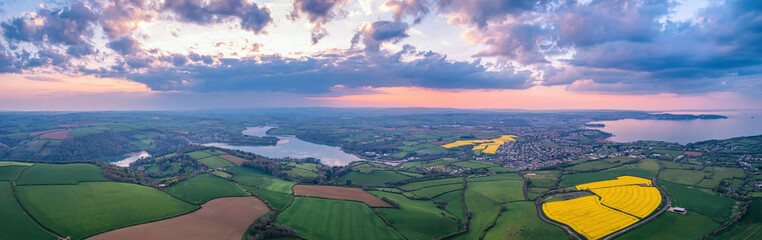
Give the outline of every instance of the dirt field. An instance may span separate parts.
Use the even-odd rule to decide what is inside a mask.
[[[65,139],[69,137],[68,135],[72,130],[68,129],[70,130],[63,130],[48,132],[40,135],[40,138],[43,139]]]
[[[366,192],[359,188],[354,188],[330,186],[300,185],[294,185],[294,195],[301,196],[309,196],[333,199],[352,200],[363,202],[372,207],[392,207],[390,204]]]
[[[248,227],[256,219],[269,211],[263,202],[253,197],[231,197],[212,200],[203,205],[201,209],[186,215],[160,221],[119,229],[96,235],[88,239],[126,240],[131,239],[149,240],[156,239],[197,239],[201,240],[210,239],[219,239],[240,240]]]
[[[229,161],[238,166],[241,166],[244,161],[248,161],[247,160],[240,158],[236,156],[226,154],[224,155],[219,155],[219,157]]]

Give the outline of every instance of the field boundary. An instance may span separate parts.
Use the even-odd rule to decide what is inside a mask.
[[[49,234],[50,234],[60,239],[63,239],[62,235],[59,233],[51,229],[44,225],[32,215],[24,205],[23,205],[18,197],[18,193],[17,193],[15,181],[16,181],[23,171],[32,166],[33,165],[29,165],[17,172],[17,175],[10,181],[8,182],[10,183],[14,199],[24,212],[27,217]]]

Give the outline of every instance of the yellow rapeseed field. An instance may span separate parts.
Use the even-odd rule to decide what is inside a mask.
[[[619,176],[616,180],[612,180],[602,181],[585,184],[578,185],[576,186],[577,190],[593,189],[598,188],[610,187],[614,186],[633,185],[644,185],[651,186],[651,180],[643,178],[630,176]]]
[[[501,137],[493,139],[487,140],[476,140],[458,141],[447,144],[441,146],[447,148],[452,148],[461,146],[478,144],[471,149],[474,150],[484,150],[481,152],[491,154],[495,154],[498,148],[506,142],[516,142],[515,137],[518,137],[514,135],[502,135]]]
[[[543,211],[548,217],[571,227],[576,231],[589,239],[598,239],[630,225],[647,216],[658,207],[662,199],[659,190],[652,186],[650,180],[643,178],[628,176],[621,176],[615,180],[601,181],[575,186],[579,190],[591,190],[595,195],[562,201],[544,203],[542,207]]]
[[[550,202],[543,204],[543,212],[549,217],[559,222],[566,224],[584,236],[589,239],[597,239],[626,227],[638,221],[638,219],[631,216],[601,205],[597,196],[587,196],[569,200],[554,202]]]
[[[661,196],[658,190],[654,187],[644,187],[637,185],[629,185],[625,186],[619,186],[613,187],[592,189],[591,191],[600,197],[603,204],[610,207],[636,216],[640,218],[646,217],[658,207],[661,201]]]

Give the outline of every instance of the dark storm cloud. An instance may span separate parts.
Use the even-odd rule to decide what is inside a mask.
[[[500,19],[504,19],[506,15],[519,15],[543,6],[544,1],[540,0],[438,0],[437,5],[440,12],[456,14],[459,15],[457,20],[462,23],[473,24],[481,28],[487,26],[489,20]]]
[[[431,52],[417,52],[412,46],[405,46],[401,52],[385,54],[366,54],[362,52],[339,52],[296,59],[272,56],[255,59],[218,59],[219,65],[208,65],[197,62],[179,67],[150,68],[137,73],[100,72],[102,76],[124,77],[148,85],[151,89],[163,91],[174,90],[182,90],[198,92],[233,91],[265,91],[303,93],[328,93],[336,84],[348,87],[385,87],[414,86],[432,88],[528,88],[529,73],[508,71],[498,72],[487,71],[479,62],[461,62],[449,60],[445,56]],[[413,57],[417,60],[403,61],[402,57]]]
[[[177,15],[179,21],[191,22],[202,25],[206,25],[212,23],[219,23],[234,18],[240,19],[240,24],[242,28],[257,33],[261,33],[266,26],[272,22],[269,9],[265,7],[260,7],[255,3],[249,3],[245,0],[216,0],[212,1],[196,0],[174,0],[164,2],[163,9],[172,12]]]
[[[387,41],[396,42],[409,36],[406,32],[409,27],[407,23],[401,22],[379,21],[367,24],[360,29],[354,36],[351,42],[353,47],[361,41],[365,46],[365,50],[371,52],[378,52],[382,43]]]
[[[6,51],[6,50],[1,44],[0,47],[0,73],[10,73],[17,72],[19,71],[15,65],[14,60],[15,62],[15,58],[11,52]]]
[[[324,26],[327,23],[337,18],[342,17],[347,13],[341,9],[347,3],[351,2],[351,0],[293,0],[292,5],[293,9],[289,16],[290,19],[295,20],[304,16],[310,23],[314,25],[311,35],[311,39],[313,44],[317,43],[328,34]]]

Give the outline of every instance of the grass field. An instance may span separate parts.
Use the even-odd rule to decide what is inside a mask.
[[[574,171],[586,171],[597,170],[601,170],[614,167],[622,164],[620,163],[611,163],[604,161],[590,161],[592,162],[587,162],[579,164],[569,167],[565,168],[565,170]]]
[[[762,198],[753,198],[747,213],[735,224],[724,230],[711,238],[709,239],[726,239],[735,240],[758,239],[762,239]]]
[[[287,225],[298,231],[300,236],[307,239],[334,239],[338,240],[343,239],[351,240],[358,239],[369,240],[404,239],[401,235],[378,218],[366,204],[360,202],[337,200],[331,200],[318,198],[296,197],[293,204],[277,216],[275,222]]]
[[[434,200],[440,201],[449,203],[444,208],[453,215],[462,221],[465,221],[466,218],[463,212],[463,205],[461,201],[461,191],[455,191],[453,192],[445,193],[435,198]]]
[[[209,152],[199,151],[193,151],[195,152],[186,153],[186,155],[188,155],[197,160],[204,158],[213,156],[214,155],[207,153]]]
[[[389,193],[377,191],[371,191],[370,193],[379,197],[386,197],[396,202],[401,206],[398,208],[377,208],[381,214],[386,219],[403,234],[410,239],[431,239],[440,237],[458,231],[458,227],[457,222],[452,215],[436,207],[434,203],[430,201],[411,200],[399,194]]]
[[[78,239],[98,233],[117,228],[161,219],[174,216],[192,211],[198,207],[174,198],[156,189],[133,184],[110,182],[86,182],[75,185],[49,185],[17,186],[19,199],[32,215],[46,226],[66,236],[70,236],[74,239]]]
[[[684,169],[697,170],[703,168],[703,166],[690,164],[673,162],[669,161],[659,161],[668,169]]]
[[[462,183],[463,179],[461,178],[447,178],[443,179],[431,180],[425,181],[421,181],[409,183],[401,186],[400,188],[406,190],[410,191],[428,187],[440,185],[453,184],[458,183]]]
[[[248,195],[239,188],[232,182],[224,179],[206,174],[201,174],[164,189],[164,191],[174,196],[195,204],[201,204],[212,199],[223,197],[246,196]]]
[[[468,211],[472,213],[472,216],[469,225],[469,232],[466,234],[460,235],[454,239],[479,239],[492,222],[496,219],[500,210],[500,205],[489,198],[477,192],[471,190],[468,187],[465,192],[465,198]]]
[[[387,183],[396,182],[404,180],[411,178],[393,171],[374,171],[370,173],[364,173],[353,171],[341,176],[339,179],[343,181],[350,181],[354,184],[367,185],[379,185]]]
[[[704,177],[709,175],[711,173],[706,173],[702,171],[698,171],[679,169],[666,169],[660,172],[658,177],[659,179],[669,181],[675,183],[686,185],[695,185],[704,179]]]
[[[9,166],[30,166],[34,164],[32,163],[19,162],[9,161],[0,161],[0,167]]]
[[[628,232],[616,238],[618,240],[631,240],[654,239],[697,239],[709,233],[721,225],[714,222],[709,218],[689,211],[687,215],[682,215],[670,212],[666,212],[651,221]]]
[[[199,162],[207,166],[211,169],[223,168],[235,165],[231,162],[222,158],[216,156],[212,156],[210,157],[203,158],[196,160]]]
[[[718,196],[702,190],[693,188],[689,188],[685,186],[664,181],[660,181],[659,184],[664,187],[669,192],[673,206],[686,208],[689,212],[694,211],[708,216],[718,222],[726,221],[732,213],[732,207],[736,204],[734,200]]]
[[[575,186],[581,184],[595,182],[599,181],[616,179],[618,175],[614,173],[604,171],[602,172],[589,173],[567,174],[563,175],[560,184],[562,186],[568,186],[566,187]]]
[[[13,195],[12,189],[9,182],[4,181],[0,181],[0,207],[0,234],[0,239],[55,239],[57,238],[45,231],[28,217],[18,203]]]
[[[482,177],[468,178],[468,182],[493,181],[506,180],[516,180],[523,181],[523,178],[517,174],[499,174],[497,175]]]
[[[474,168],[480,168],[497,167],[498,165],[494,163],[479,161],[471,160],[469,161],[458,162],[451,164],[453,165],[461,167]]]
[[[467,189],[473,191],[477,192],[487,197],[496,202],[500,203],[504,203],[510,201],[515,201],[524,200],[523,189],[523,181],[511,180],[501,180],[499,181],[487,181],[475,182],[469,181]]]
[[[650,178],[660,167],[656,161],[652,159],[641,159],[638,163],[632,164],[628,164],[618,167],[606,170],[606,172],[610,172],[619,175],[628,175],[641,177],[646,178]]]
[[[542,221],[537,214],[536,205],[531,202],[522,201],[520,202],[514,202],[507,204],[505,209],[502,213],[493,227],[489,229],[484,238],[485,239],[524,239],[528,240],[543,239],[551,240],[558,239],[567,239],[566,235],[562,229]]]
[[[296,183],[280,179],[256,169],[245,167],[232,166],[226,168],[234,173],[233,179],[236,181],[246,189],[252,191],[260,188],[268,190],[290,194],[292,193],[291,187]]]
[[[413,191],[409,192],[417,196],[422,197],[429,197],[429,198],[437,196],[447,192],[458,190],[463,188],[463,184],[457,183],[459,184],[453,184],[434,186],[420,189]]]
[[[91,164],[76,163],[74,164],[36,164],[25,170],[22,173],[18,180],[16,181],[17,185],[31,185],[54,184],[76,184],[80,182],[93,182],[110,181],[101,175],[102,170],[98,166]]]
[[[25,168],[26,168],[26,166],[16,165],[11,165],[7,166],[4,166],[0,167],[0,181],[8,181],[13,180],[17,176],[18,172]]]
[[[264,201],[270,203],[273,208],[281,210],[286,208],[291,201],[293,197],[293,195],[280,192],[277,192],[264,189],[257,189],[253,190],[257,197],[258,197]]]

